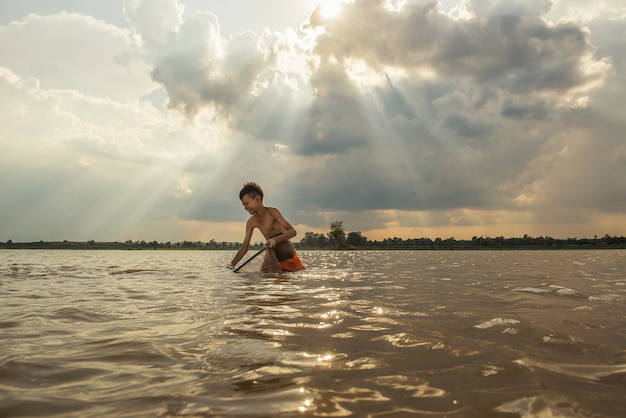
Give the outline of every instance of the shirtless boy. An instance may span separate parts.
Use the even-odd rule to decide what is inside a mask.
[[[305,269],[300,260],[290,239],[296,236],[297,232],[293,227],[283,216],[277,208],[263,206],[263,190],[257,183],[249,182],[244,185],[239,194],[240,199],[244,207],[251,215],[246,224],[246,230],[243,244],[227,267],[232,268],[247,254],[254,228],[258,228],[266,239],[267,250],[261,271],[267,272],[272,270],[272,261],[277,259],[280,264],[280,271],[299,271]]]

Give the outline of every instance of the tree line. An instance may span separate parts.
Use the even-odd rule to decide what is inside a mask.
[[[567,238],[563,239],[546,236],[533,237],[528,235],[516,238],[474,236],[469,240],[451,238],[416,238],[404,239],[396,237],[384,239],[380,241],[370,240],[359,232],[346,232],[342,221],[335,221],[330,224],[330,228],[328,233],[305,232],[299,242],[293,242],[297,248],[308,249],[501,249],[536,248],[626,248],[626,237],[611,236],[607,234],[601,237],[595,236],[591,238]],[[15,243],[11,240],[0,244],[0,249],[104,249],[143,250],[148,249],[159,250],[235,250],[242,246],[240,242],[217,241],[213,239],[207,242],[197,241],[168,242],[146,241],[132,241],[98,242],[94,240],[80,242],[70,241],[47,242],[43,241],[20,243]],[[253,249],[261,248],[264,243],[259,242],[251,245]]]
[[[90,249],[113,250],[142,250],[146,249],[181,250],[189,249],[218,250],[231,250],[239,248],[241,243],[223,241],[219,242],[212,239],[208,242],[197,241],[167,242],[163,242],[139,240],[135,241],[131,240],[110,242],[99,242],[94,240],[84,241],[68,241],[68,240],[48,242],[44,241],[14,243],[11,239],[4,243],[0,243],[0,249]],[[259,243],[255,245],[261,248],[263,244]]]
[[[501,236],[493,237],[475,236],[470,240],[456,239],[452,237],[444,239],[440,238],[419,238],[403,239],[397,237],[371,241],[360,232],[346,232],[342,221],[335,221],[330,224],[330,229],[327,234],[306,232],[297,247],[304,248],[385,249],[484,249],[493,248],[497,249],[514,248],[588,248],[592,247],[603,248],[626,248],[626,237],[611,236],[607,234],[602,237],[595,236],[591,238],[567,238],[563,239],[546,236],[533,237],[526,234],[522,237],[508,238]]]

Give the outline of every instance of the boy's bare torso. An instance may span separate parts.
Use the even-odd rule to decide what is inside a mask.
[[[251,216],[251,227],[259,229],[267,241],[268,240],[273,237],[275,237],[284,233],[286,229],[281,225],[273,214],[276,209],[272,207],[266,207],[267,211],[262,215],[258,214]]]

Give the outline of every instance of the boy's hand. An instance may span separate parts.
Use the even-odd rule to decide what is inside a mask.
[[[270,248],[275,248],[277,243],[276,242],[275,238],[271,238],[266,242],[265,247]]]

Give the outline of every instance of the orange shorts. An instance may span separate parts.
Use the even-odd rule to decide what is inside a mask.
[[[283,271],[292,272],[298,271],[305,270],[305,268],[298,256],[297,252],[294,249],[294,257],[291,258],[286,260],[280,261],[280,265]]]

